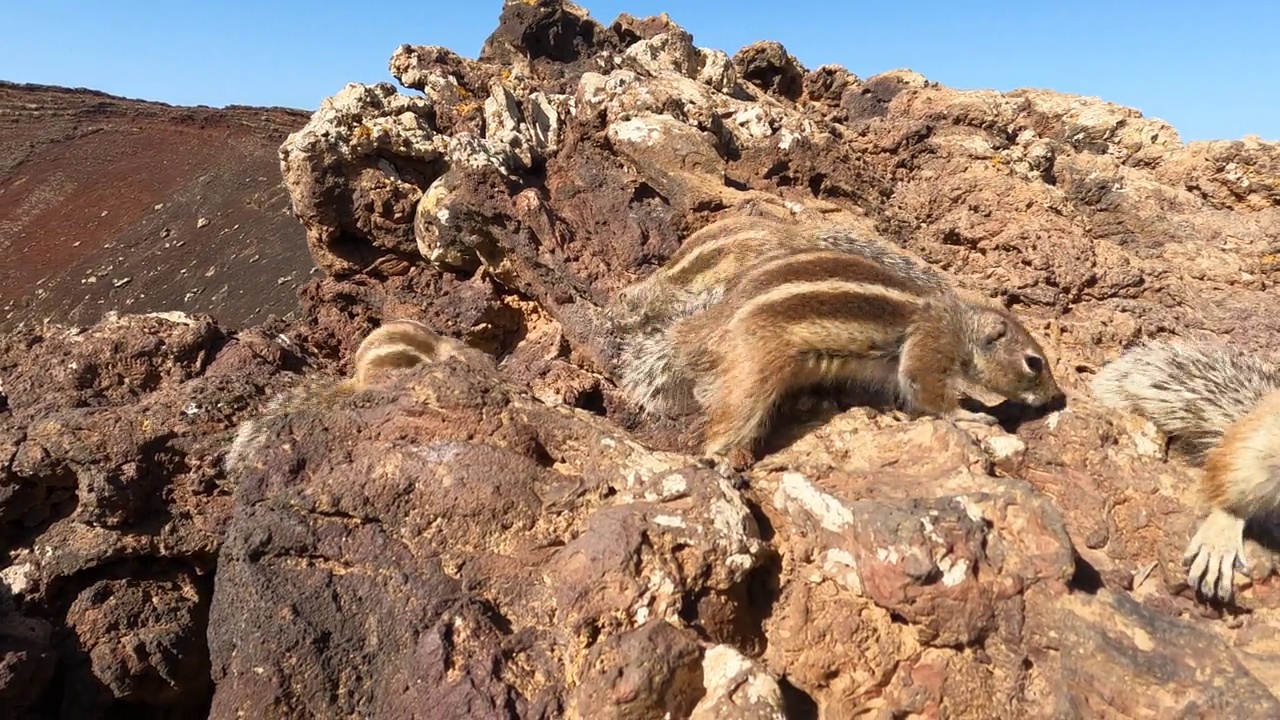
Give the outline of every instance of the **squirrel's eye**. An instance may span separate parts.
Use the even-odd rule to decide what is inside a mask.
[[[1024,355],[1024,361],[1027,371],[1033,375],[1038,375],[1042,372],[1044,363],[1043,359],[1036,355]]]
[[[1008,323],[1002,318],[998,318],[990,327],[986,328],[982,338],[983,345],[992,346],[1007,335],[1008,331]]]

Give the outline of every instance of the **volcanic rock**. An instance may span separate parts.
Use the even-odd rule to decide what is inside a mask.
[[[1254,568],[1234,607],[1205,606],[1186,587],[1180,553],[1204,511],[1191,467],[1168,457],[1146,423],[1099,407],[1085,387],[1093,371],[1137,338],[1212,334],[1276,361],[1280,147],[1254,139],[1184,144],[1170,125],[1098,99],[1042,91],[952,91],[905,69],[863,79],[836,65],[807,70],[778,43],[757,43],[733,55],[701,48],[667,16],[600,23],[567,1],[510,1],[477,60],[432,45],[396,48],[389,67],[401,84],[345,86],[280,146],[280,169],[314,261],[326,273],[301,289],[298,321],[237,330],[203,315],[114,315],[89,327],[29,326],[0,345],[2,585],[14,606],[0,610],[0,698],[80,716],[132,709],[238,716],[502,717],[1275,717],[1280,711],[1280,591],[1264,527],[1247,547]],[[759,463],[740,475],[696,462],[697,420],[674,424],[640,414],[614,383],[618,346],[608,306],[616,291],[657,268],[690,232],[735,213],[774,213],[799,224],[835,223],[918,256],[969,292],[1007,304],[1041,340],[1069,399],[1043,418],[979,429],[854,406],[785,418]],[[277,392],[344,374],[359,340],[382,320],[413,317],[486,353],[384,374],[371,389],[287,412],[267,409]],[[243,470],[230,475],[220,464],[237,421],[263,415],[266,441]]]

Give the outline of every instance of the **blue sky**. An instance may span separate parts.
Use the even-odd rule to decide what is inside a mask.
[[[837,62],[862,77],[905,66],[946,85],[963,89],[1037,87],[1101,97],[1171,122],[1185,140],[1237,138],[1249,133],[1280,141],[1280,3],[1275,0],[1219,0],[1213,3],[1139,0],[1057,2],[932,0],[881,2],[798,0],[581,0],[592,16],[606,24],[624,10],[640,17],[665,10],[703,46],[732,52],[761,38],[780,41],[808,67]],[[409,2],[301,2],[294,0],[214,0],[207,2],[0,0],[0,79],[93,88],[119,95],[186,105],[278,105],[312,109],[347,82],[390,80],[386,61],[399,43],[443,45],[472,58],[496,24],[502,0],[444,0]]]

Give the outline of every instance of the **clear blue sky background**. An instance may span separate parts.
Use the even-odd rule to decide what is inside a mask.
[[[937,0],[862,2],[855,0],[581,0],[596,19],[608,24],[623,10],[638,16],[667,12],[703,46],[732,52],[762,38],[780,41],[808,67],[837,62],[861,77],[906,66],[946,85],[961,89],[1037,87],[1102,97],[1172,123],[1185,140],[1237,138],[1249,133],[1280,141],[1280,0],[1154,1]],[[312,109],[347,82],[391,80],[386,63],[397,44],[439,44],[472,58],[496,24],[502,0],[420,0],[416,2],[301,2],[297,0],[211,0],[204,2],[133,0],[0,0],[0,79],[92,88],[119,95],[186,105],[276,105]]]

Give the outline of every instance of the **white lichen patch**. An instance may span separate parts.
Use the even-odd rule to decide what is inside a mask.
[[[723,537],[743,536],[743,523],[746,513],[746,508],[742,506],[736,506],[723,499],[718,499],[711,505],[711,518],[714,529]]]
[[[740,128],[750,137],[758,139],[768,137],[774,134],[775,130],[772,120],[762,107],[753,105],[741,110],[734,114],[732,120]]]
[[[985,514],[980,506],[974,503],[972,499],[965,495],[955,496],[954,501],[959,504],[969,518],[975,522],[980,522],[984,520]]]
[[[750,513],[738,494],[722,477],[720,484],[722,497],[714,501],[709,508],[710,515],[712,543],[726,558],[723,565],[735,575],[739,577],[757,564],[761,544],[759,538],[748,531],[748,520]]]
[[[655,478],[670,471],[674,465],[669,461],[672,456],[664,456],[646,450],[642,447],[628,440],[609,439],[613,446],[606,445],[603,438],[601,444],[612,449],[621,447],[625,453],[625,458],[621,461],[625,468],[623,475],[626,481],[625,488],[650,500],[659,498],[660,489],[655,493]],[[670,478],[664,478],[665,483]]]
[[[709,86],[716,91],[726,94],[730,94],[738,79],[736,68],[727,54],[720,50],[697,48],[701,67],[697,73],[696,80]]]
[[[510,177],[510,170],[505,159],[506,154],[501,148],[496,148],[487,141],[470,133],[462,132],[450,137],[444,154],[451,168],[459,168],[473,170],[481,170],[492,167],[502,175]]]
[[[414,447],[410,450],[427,462],[437,464],[446,465],[455,461],[468,446],[464,443],[449,441],[443,441]]]
[[[923,529],[924,536],[931,541],[941,545],[946,543],[937,531],[932,516],[936,515],[936,511],[920,518]]]
[[[896,564],[901,561],[901,556],[897,549],[892,547],[883,547],[876,550],[876,558],[882,562],[890,564]]]
[[[658,485],[656,490],[649,490],[644,495],[644,499],[648,501],[665,503],[674,501],[687,496],[689,489],[687,480],[680,473],[670,473],[655,482],[649,483]]]
[[[687,527],[687,523],[681,517],[673,515],[656,515],[651,519],[654,524],[665,527],[678,528],[683,528]]]
[[[162,311],[144,314],[144,317],[151,317],[165,320],[177,324],[190,326],[197,322],[191,316],[184,312],[178,311]]]
[[[562,130],[562,113],[567,116],[572,114],[575,103],[571,96],[534,92],[529,97],[530,115],[527,119],[533,137],[531,138],[535,146],[542,155],[552,155],[559,147]]]
[[[829,548],[822,554],[821,565],[826,576],[838,583],[853,593],[859,595],[863,594],[864,588],[858,568],[856,560],[850,552],[840,548]]]
[[[679,593],[677,584],[664,572],[659,570],[644,573],[641,577],[645,584],[645,587],[631,611],[631,616],[637,625],[643,624],[656,615],[665,619],[674,621],[678,620]]]
[[[307,125],[287,138],[282,149],[282,160],[288,162],[292,154],[312,155],[325,145],[350,158],[363,157],[381,150],[426,160],[438,158],[443,147],[441,138],[432,131],[426,119],[431,111],[431,103],[425,98],[400,94],[380,86],[349,83],[337,94],[324,100]],[[370,118],[374,107],[378,114]]]
[[[954,587],[964,581],[968,576],[970,565],[970,561],[966,558],[953,559],[949,556],[945,556],[938,561],[937,565],[943,574],[941,579],[943,584],[948,587]]]
[[[1004,434],[988,437],[983,440],[983,448],[991,458],[997,462],[1014,458],[1025,452],[1027,448],[1026,443],[1016,436]]]
[[[815,517],[824,529],[834,532],[840,532],[851,526],[854,520],[852,513],[839,499],[819,489],[802,474],[793,471],[784,473],[774,499],[775,504],[786,512],[794,508],[801,509]]]
[[[725,566],[736,574],[742,574],[752,569],[756,564],[756,559],[754,555],[743,553],[738,553],[727,556],[724,562]]]
[[[623,60],[644,74],[654,76],[672,72],[686,77],[693,75],[700,63],[700,59],[692,43],[692,37],[686,32],[677,30],[661,33],[633,44],[622,54]]]
[[[691,717],[700,720],[725,716],[726,712],[736,711],[734,716],[744,716],[772,720],[784,720],[782,693],[776,681],[763,667],[755,663],[735,649],[726,645],[716,645],[707,649],[703,656],[702,671],[705,694],[692,711]]]
[[[637,118],[632,118],[611,124],[606,132],[609,139],[614,142],[623,142],[648,146],[654,145],[661,139],[662,131],[658,125],[645,119]]]
[[[666,498],[673,498],[682,496],[688,492],[688,484],[686,479],[682,475],[674,474],[663,479],[661,486],[661,493]]]
[[[623,477],[625,481],[625,487],[630,491],[648,484],[654,473],[653,469],[648,467],[632,465],[626,468],[623,473]],[[621,495],[618,498],[620,502],[630,502],[635,498],[628,492],[625,496]]]
[[[727,681],[734,680],[751,669],[752,665],[751,661],[736,650],[729,646],[718,645],[707,649],[703,659],[704,682],[708,688],[718,685],[723,686]]]
[[[0,570],[0,585],[6,589],[9,596],[21,596],[31,587],[35,569],[33,563],[16,563]]]
[[[629,70],[617,70],[606,76],[596,72],[586,72],[580,78],[575,98],[578,103],[589,109],[592,106],[600,106],[624,92],[628,87],[636,83],[640,77],[634,72]]]
[[[789,151],[795,142],[803,139],[803,136],[794,132],[788,128],[784,127],[779,131],[779,149],[783,151]]]

